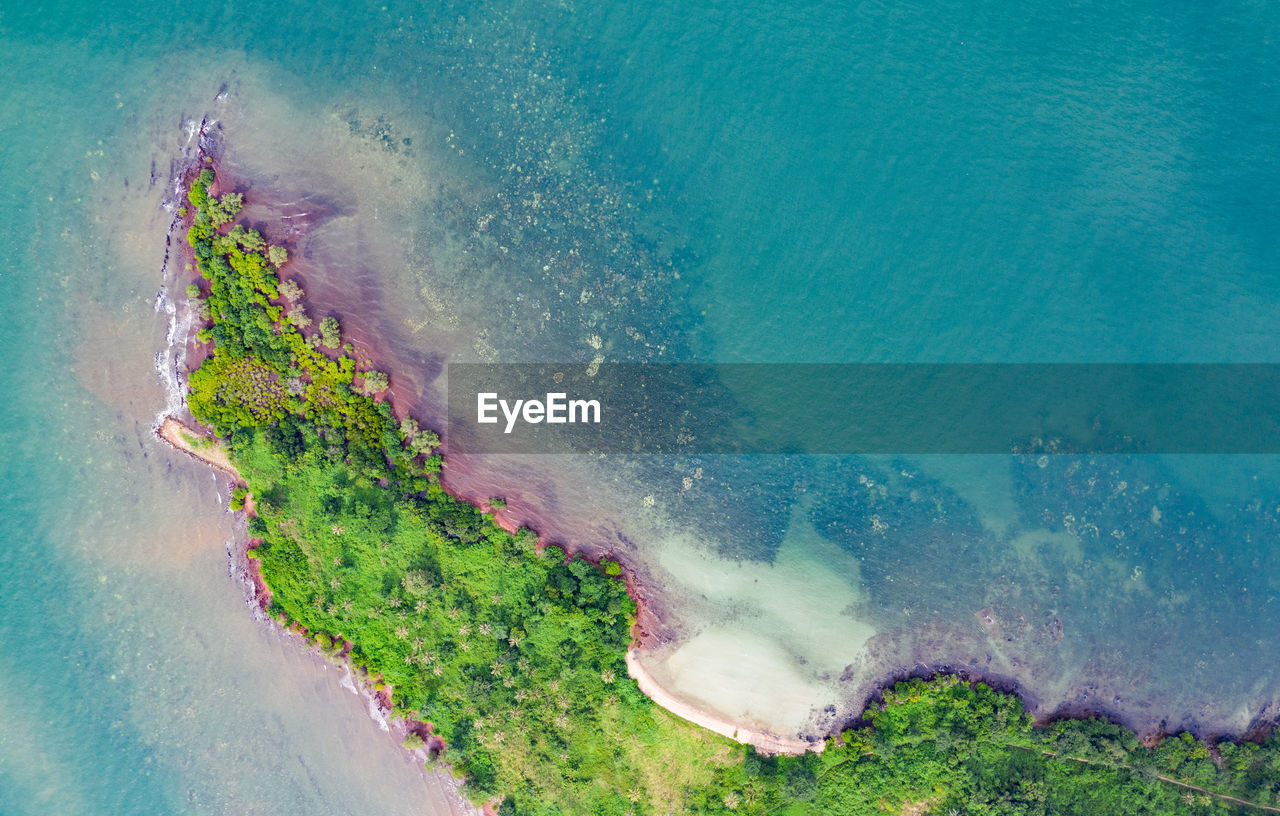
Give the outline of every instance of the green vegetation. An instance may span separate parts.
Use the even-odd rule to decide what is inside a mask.
[[[640,693],[623,662],[637,608],[622,587],[618,562],[593,565],[551,546],[541,549],[531,530],[508,534],[475,507],[447,496],[438,481],[440,437],[371,397],[390,385],[385,373],[358,370],[348,351],[332,356],[316,348],[340,349],[338,321],[326,316],[314,337],[282,299],[301,309],[302,290],[277,280],[278,263],[257,233],[230,224],[244,203],[236,194],[212,195],[213,173],[206,169],[189,189],[195,215],[188,236],[208,292],[209,323],[198,336],[214,348],[190,378],[189,409],[224,438],[257,503],[249,534],[261,542],[252,553],[272,594],[271,613],[302,630],[328,655],[351,662],[375,688],[390,690],[396,715],[425,724],[447,743],[447,760],[468,779],[466,789],[477,801],[500,800],[500,814],[869,814],[1214,814],[1240,809],[1221,794],[1275,806],[1280,802],[1280,742],[1205,745],[1183,734],[1148,750],[1127,730],[1100,720],[1066,721],[1035,730],[1017,698],[948,676],[900,683],[867,711],[864,722],[830,741],[823,754],[770,758],[678,719]],[[424,747],[423,725],[415,725],[405,747]]]
[[[181,432],[180,435],[184,442],[194,450],[201,450],[211,448],[215,446],[214,440],[201,436],[194,436],[185,432]]]
[[[336,318],[330,316],[322,319],[319,326],[320,338],[320,344],[325,347],[332,349],[337,349],[340,344],[340,327]]]
[[[424,747],[425,742],[419,733],[414,732],[407,735],[402,742],[402,746],[409,750],[415,750]]]
[[[718,773],[716,797],[704,799],[697,812],[770,812],[794,814],[876,814],[900,812],[994,816],[998,814],[1202,814],[1250,811],[1215,794],[1226,794],[1262,804],[1280,802],[1280,741],[1273,736],[1265,745],[1220,743],[1222,763],[1213,761],[1209,747],[1186,734],[1166,740],[1155,750],[1144,748],[1131,731],[1104,720],[1065,720],[1043,729],[1032,727],[1020,701],[981,684],[970,684],[950,675],[899,683],[884,692],[882,705],[870,707],[864,715],[866,727],[846,732],[821,755],[775,761],[746,756],[743,764]],[[1176,781],[1205,788],[1199,792]]]
[[[274,245],[269,247],[268,252],[268,258],[272,264],[278,268],[288,261],[288,251],[283,247]]]
[[[266,243],[262,236],[256,230],[245,230],[242,225],[236,224],[226,236],[226,240],[240,246],[246,253],[253,252],[260,252],[266,247]]]
[[[305,307],[301,304],[292,305],[285,318],[295,327],[299,329],[305,329],[310,327],[313,322],[306,312]]]
[[[365,394],[369,396],[373,396],[381,393],[387,390],[389,386],[389,378],[386,373],[378,371],[366,371],[361,373],[361,381],[360,390]]]
[[[417,422],[410,417],[406,417],[400,423],[400,432],[405,442],[414,453],[425,455],[429,455],[434,449],[440,445],[440,437],[433,431],[420,428]]]
[[[295,281],[291,280],[283,280],[278,287],[278,292],[281,297],[295,302],[300,300],[305,297],[305,293],[301,286]],[[279,249],[283,252],[283,248],[275,247],[271,249]]]
[[[239,212],[242,207],[243,200],[241,194],[229,193],[218,199],[212,199],[205,202],[201,209],[206,215],[213,226],[218,227],[231,221]]]

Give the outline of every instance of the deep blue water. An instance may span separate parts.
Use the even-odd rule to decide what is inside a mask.
[[[354,193],[356,219],[393,219],[384,259],[362,272],[410,292],[403,310],[428,320],[465,356],[504,359],[618,360],[829,361],[1277,361],[1280,251],[1280,100],[1275,57],[1280,11],[1262,3],[943,3],[416,4],[385,2],[325,13],[306,3],[251,3],[206,7],[61,3],[0,8],[0,342],[4,345],[0,580],[1,704],[0,810],[17,813],[240,812],[331,802],[374,785],[326,753],[250,766],[191,736],[225,721],[227,708],[200,702],[225,686],[245,704],[256,688],[234,639],[254,637],[227,579],[218,541],[174,562],[166,557],[198,523],[231,533],[206,474],[172,470],[145,431],[164,399],[149,370],[165,330],[150,304],[160,282],[161,200],[184,117],[221,114],[212,97],[226,81],[242,139],[238,161],[267,176],[261,144],[301,142],[288,117],[321,123],[379,150],[434,192],[405,197],[413,206],[378,216]],[[863,665],[855,681],[817,680],[850,699],[878,672],[935,660],[1015,676],[1035,698],[1104,708],[1145,727],[1170,722],[1237,729],[1280,699],[1275,643],[1280,564],[1273,553],[1280,493],[1272,459],[1056,460],[1048,467],[1000,459],[707,461],[694,493],[664,488],[650,470],[628,471],[678,526],[736,562],[768,565],[795,547],[798,518],[858,567],[831,565],[858,595],[846,613],[878,633],[866,648],[815,640],[769,660]],[[770,630],[772,620],[689,606],[689,624]],[[338,191],[354,154],[317,152],[308,163]],[[285,743],[227,730],[209,740],[247,739],[256,752],[291,757]],[[199,593],[208,624],[188,631],[184,592]],[[195,643],[221,643],[219,666],[193,659]],[[268,699],[285,732],[303,713]],[[161,664],[172,683],[133,676]],[[639,541],[638,562],[669,560]],[[399,325],[387,343],[422,344]]]

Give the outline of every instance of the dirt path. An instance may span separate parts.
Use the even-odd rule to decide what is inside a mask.
[[[1161,775],[1155,775],[1159,780],[1175,786],[1205,794],[1227,802],[1268,812],[1280,813],[1280,808],[1256,803],[1226,794],[1220,793]],[[1137,770],[1132,766],[1123,764],[1119,765],[1104,763],[1077,757],[1063,756],[1058,753],[1045,750],[1039,752],[1046,756],[1065,759],[1083,764],[1102,767],[1120,768],[1132,771]],[[1034,749],[1021,746],[1010,746],[1022,750],[1033,751]]]

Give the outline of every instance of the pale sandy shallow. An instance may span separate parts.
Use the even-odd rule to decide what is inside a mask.
[[[767,754],[802,754],[807,751],[821,752],[826,745],[822,740],[813,742],[793,737],[783,737],[766,731],[743,728],[728,720],[719,717],[675,696],[662,687],[646,670],[637,658],[634,650],[628,650],[626,662],[630,676],[637,681],[640,690],[661,707],[685,720],[744,744],[750,744],[760,752]]]

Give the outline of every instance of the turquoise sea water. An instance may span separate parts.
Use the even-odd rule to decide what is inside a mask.
[[[187,144],[184,123],[210,116],[223,124],[229,167],[261,188],[323,204],[335,213],[307,239],[308,290],[346,308],[348,325],[376,341],[424,412],[439,404],[439,366],[448,359],[819,361],[1276,361],[1280,91],[1275,82],[1280,13],[1261,3],[963,4],[372,4],[327,12],[310,4],[253,3],[196,10],[145,2],[124,10],[74,3],[0,7],[0,339],[4,340],[0,581],[0,810],[17,813],[420,812],[440,782],[416,769],[330,670],[253,622],[228,568],[224,541],[237,535],[222,485],[152,442],[149,427],[166,400],[152,363],[166,342],[167,315],[157,312],[170,166]],[[510,516],[574,544],[621,549],[650,580],[671,641],[646,659],[665,684],[717,711],[781,730],[816,729],[859,705],[866,687],[894,671],[958,664],[1019,681],[1046,714],[1061,705],[1101,708],[1140,726],[1239,730],[1280,703],[1276,462],[1258,457],[1021,462],[998,457],[910,459],[456,462],[449,477],[463,493],[511,496]]]

